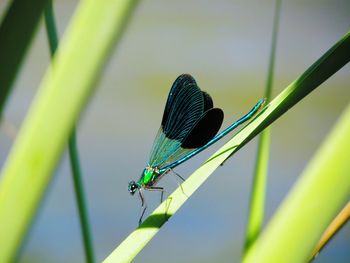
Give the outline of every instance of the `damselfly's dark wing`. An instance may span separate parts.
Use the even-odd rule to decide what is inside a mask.
[[[213,108],[213,103],[210,95],[200,90],[192,76],[187,74],[183,74],[176,79],[169,93],[164,112],[160,128],[155,139],[148,164],[152,167],[156,167],[160,169],[183,157],[195,149],[204,145],[215,136],[221,126],[223,118],[223,113],[221,109]]]
[[[189,149],[193,149],[198,148],[204,145],[209,141],[216,135],[222,124],[224,115],[222,110],[218,108],[212,108],[207,110],[196,123],[189,133],[183,141],[180,148]]]

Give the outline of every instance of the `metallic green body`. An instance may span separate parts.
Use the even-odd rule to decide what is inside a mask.
[[[142,174],[140,178],[137,182],[137,185],[141,187],[148,188],[155,184],[160,178],[161,174],[160,174],[158,169],[157,168],[153,168],[148,166],[144,169]]]

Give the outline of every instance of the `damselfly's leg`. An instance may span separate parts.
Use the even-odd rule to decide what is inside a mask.
[[[160,203],[164,202],[163,201],[163,196],[165,192],[164,188],[163,187],[159,187],[153,186],[148,188],[147,189],[147,190],[154,191],[160,191],[161,193],[161,199]],[[167,214],[167,210],[168,208],[166,204],[166,210],[164,214],[166,222],[168,219]]]
[[[137,192],[139,192],[139,194],[141,201],[141,206],[142,210],[141,215],[139,219],[139,225],[141,225],[142,221],[142,219],[147,208],[147,205],[145,201],[144,197],[142,193],[142,189],[141,189]]]
[[[170,168],[169,170],[177,176],[184,182],[185,180],[182,176],[177,173],[172,169]]]
[[[178,177],[184,182],[185,180],[182,176],[175,172],[173,169],[169,168],[169,170],[167,171],[171,172]],[[187,196],[185,193],[183,188],[181,184],[176,180],[176,182],[181,189],[182,193]]]
[[[163,187],[159,187],[154,186],[147,188],[147,190],[154,191],[160,191],[161,193],[161,198],[160,203],[164,202],[163,201],[163,198],[165,191]]]

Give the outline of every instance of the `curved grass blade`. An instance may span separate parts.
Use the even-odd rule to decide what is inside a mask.
[[[68,149],[73,180],[78,210],[79,214],[80,224],[83,240],[86,262],[91,263],[95,262],[94,250],[93,248],[89,222],[85,195],[84,190],[79,158],[78,150],[76,140],[76,134],[74,127],[69,139],[68,144]],[[58,39],[52,3],[52,0],[48,0],[48,3],[45,9],[45,23],[49,44],[51,55],[52,58],[56,51],[58,44]]]
[[[265,128],[282,115],[322,83],[346,64],[350,59],[350,32],[349,32],[317,61],[299,78],[291,84],[284,90],[249,123],[228,142],[222,147],[200,167],[178,188],[132,233],[106,258],[104,262],[130,262],[137,255],[159,230],[162,225],[173,215],[215,170],[221,164],[235,152],[241,148]]]
[[[348,202],[350,194],[350,168],[349,164],[350,148],[350,103],[331,133],[326,139],[323,144],[281,205],[263,232],[247,253],[243,262],[259,262],[263,263],[272,262],[307,262],[312,251],[326,228],[334,217],[343,206]]]
[[[334,219],[324,232],[323,234],[312,253],[311,260],[315,259],[318,256],[320,252],[332,239],[342,228],[350,219],[350,200],[346,205]]]
[[[81,1],[53,61],[53,65],[48,71],[20,130],[17,139],[3,168],[1,177],[0,190],[0,262],[12,262],[22,242],[36,213],[55,168],[61,156],[74,124],[92,92],[93,88],[99,77],[102,69],[111,52],[114,45],[120,38],[127,20],[137,1],[117,0],[107,1]]]
[[[267,127],[261,134],[259,138],[257,156],[255,167],[255,172],[251,192],[246,237],[243,254],[248,250],[251,245],[260,234],[264,219],[266,183],[267,179],[269,155],[270,143],[270,127]],[[264,96],[269,103],[271,97],[274,72],[275,57],[277,42],[277,37],[281,5],[281,0],[276,0],[275,5],[275,10],[273,26],[271,49],[270,53],[268,74]]]
[[[0,59],[1,57],[0,67],[0,120],[2,115],[6,101],[10,93],[12,86],[20,67],[22,61],[28,47],[34,34],[42,13],[45,7],[47,0],[13,0],[8,9],[0,25]]]

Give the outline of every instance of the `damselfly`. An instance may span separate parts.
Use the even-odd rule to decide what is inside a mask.
[[[183,74],[178,77],[173,84],[168,96],[160,127],[154,141],[149,160],[147,166],[143,171],[140,178],[137,182],[133,181],[129,182],[128,191],[133,195],[137,190],[141,199],[143,210],[139,222],[140,224],[147,207],[142,191],[149,190],[161,191],[161,201],[163,197],[164,189],[156,185],[161,178],[175,167],[188,160],[219,140],[238,126],[251,118],[263,105],[266,99],[260,99],[252,109],[246,114],[217,135],[223,121],[224,114],[222,110],[218,108],[214,108],[212,99],[208,93],[201,91],[193,77],[187,74]],[[175,173],[182,179],[182,177]]]

